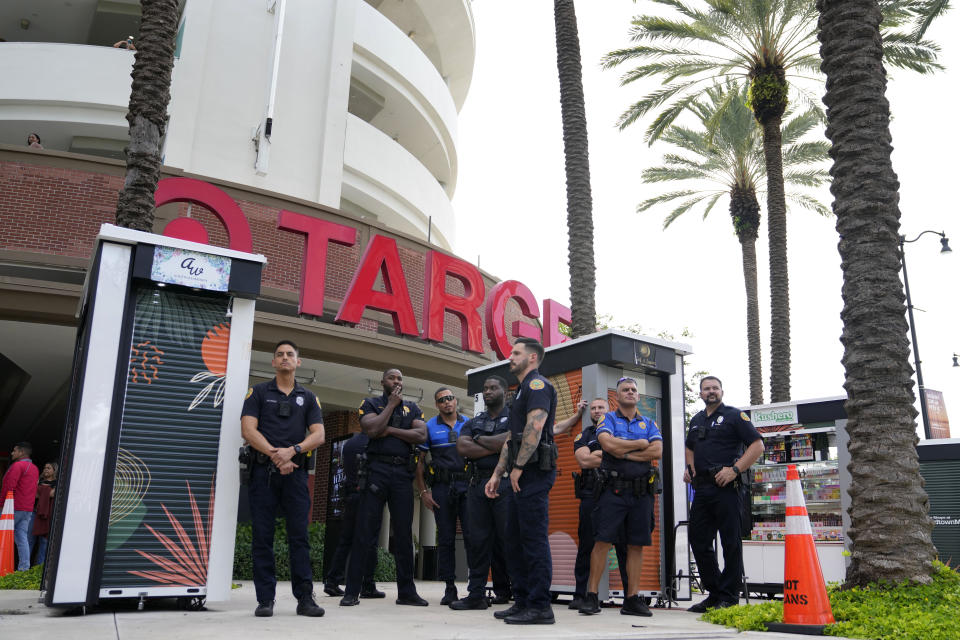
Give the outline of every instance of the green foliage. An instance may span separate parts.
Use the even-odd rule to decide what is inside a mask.
[[[904,583],[897,585],[872,585],[866,588],[843,589],[833,586],[827,589],[836,623],[825,628],[824,634],[854,638],[893,640],[954,640],[957,636],[957,612],[960,608],[960,574],[937,560],[933,580],[928,584]],[[701,617],[708,622],[734,627],[740,630],[766,630],[766,622],[778,622],[782,620],[782,602],[765,602],[758,605],[747,605],[709,611]]]
[[[789,86],[784,77],[782,70],[773,70],[764,72],[753,78],[749,84],[747,101],[747,105],[754,113],[758,121],[762,123],[770,116],[780,116],[784,111],[788,101]]]
[[[32,567],[25,571],[16,571],[0,578],[0,589],[23,590],[39,590],[43,572],[43,564]]]
[[[250,523],[237,523],[233,576],[233,580],[251,580],[253,576],[251,551],[252,529]],[[274,551],[277,580],[290,580],[289,556],[285,520],[277,519],[274,540]],[[313,523],[308,526],[308,533],[313,579],[318,582],[322,580],[323,570],[325,527],[321,524]],[[395,581],[396,571],[393,557],[382,549],[378,549],[378,563],[375,573],[375,581]]]

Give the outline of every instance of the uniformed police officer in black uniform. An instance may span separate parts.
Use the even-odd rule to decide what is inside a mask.
[[[413,479],[416,461],[413,447],[426,441],[426,427],[421,410],[416,404],[402,399],[402,373],[397,369],[390,369],[384,372],[382,379],[383,395],[366,398],[359,409],[361,429],[371,438],[366,450],[365,483],[358,512],[356,531],[348,565],[345,594],[340,602],[341,606],[357,606],[364,575],[369,574],[370,550],[376,547],[382,520],[383,505],[387,502],[393,527],[398,592],[397,605],[427,606],[428,602],[417,594],[413,579],[413,544],[412,535],[413,505]]]
[[[553,624],[555,620],[551,605],[552,560],[548,540],[548,495],[556,477],[556,448],[553,442],[553,429],[558,395],[551,383],[537,372],[545,354],[542,345],[534,339],[520,337],[513,346],[509,360],[509,370],[521,382],[509,412],[511,436],[502,450],[500,459],[485,487],[486,496],[493,498],[500,494],[503,473],[508,472],[515,499],[511,507],[507,544],[507,561],[513,585],[515,604],[508,609],[493,614],[509,624]]]
[[[662,436],[654,420],[640,414],[637,407],[639,398],[637,383],[633,378],[623,377],[616,382],[617,410],[606,413],[596,425],[597,438],[602,449],[601,468],[603,484],[593,516],[596,540],[591,555],[591,567],[587,594],[579,610],[581,614],[596,614],[601,612],[597,593],[600,580],[607,565],[607,556],[611,545],[625,536],[628,547],[626,564],[628,581],[624,588],[625,597],[621,615],[652,616],[648,606],[638,595],[642,568],[643,547],[651,544],[655,518],[654,509],[659,477],[651,464],[662,455]]]
[[[433,512],[437,529],[438,572],[440,579],[447,584],[440,605],[448,605],[459,599],[455,582],[456,576],[456,532],[459,519],[466,547],[469,548],[471,532],[467,514],[467,477],[465,461],[456,448],[461,428],[468,418],[459,413],[457,398],[448,387],[439,387],[434,395],[439,414],[426,422],[427,441],[417,447],[420,451],[415,480],[415,484],[423,506]],[[430,455],[429,466],[425,460],[428,451]]]
[[[607,401],[601,398],[596,398],[589,403],[588,410],[592,424],[584,426],[573,442],[575,458],[582,471],[575,484],[576,496],[580,501],[578,531],[578,548],[574,566],[575,590],[569,609],[579,610],[586,594],[590,567],[590,557],[594,544],[594,531],[593,512],[596,506],[596,494],[599,488],[599,470],[602,459],[602,453],[596,432],[596,426],[609,410]],[[627,569],[627,553],[625,541],[619,541],[615,547],[622,582],[625,592],[628,586]]]
[[[742,583],[741,498],[738,483],[740,474],[744,472],[760,457],[764,449],[762,438],[744,412],[722,404],[723,393],[721,380],[713,376],[706,376],[700,380],[700,396],[707,406],[692,418],[686,441],[684,482],[692,482],[695,491],[689,524],[689,537],[703,588],[710,593],[706,599],[690,607],[688,611],[702,613],[709,609],[732,606],[738,603]],[[713,544],[718,532],[723,549],[724,569],[720,572]]]
[[[293,342],[285,340],[276,345],[271,363],[277,375],[273,380],[256,385],[248,391],[242,410],[241,424],[242,436],[252,448],[251,473],[248,488],[252,527],[252,553],[254,582],[258,604],[254,614],[259,617],[272,617],[275,597],[276,580],[273,547],[276,512],[281,505],[286,516],[292,589],[298,601],[297,615],[319,617],[325,613],[313,599],[312,569],[309,556],[308,519],[310,505],[305,454],[324,443],[322,408],[315,395],[295,381],[294,374],[300,365],[299,350]]]
[[[361,432],[353,435],[342,447],[341,456],[343,460],[344,478],[342,488],[343,494],[342,525],[337,545],[324,579],[324,592],[329,596],[340,596],[345,595],[339,585],[344,583],[347,560],[352,546],[360,497],[358,482],[359,464],[369,441],[368,436]],[[373,577],[377,561],[376,548],[370,550],[371,555],[368,561],[369,571],[364,577],[359,598],[384,598],[385,593],[377,589]]]
[[[457,451],[468,460],[469,485],[467,502],[468,520],[471,529],[469,538],[468,555],[469,576],[467,597],[450,604],[451,608],[457,610],[486,609],[488,605],[484,592],[497,540],[506,542],[510,503],[514,500],[508,477],[501,475],[499,495],[493,498],[486,497],[485,484],[497,465],[500,453],[509,435],[509,416],[504,405],[507,386],[507,381],[498,376],[490,376],[484,382],[482,391],[485,409],[463,425],[457,443]]]

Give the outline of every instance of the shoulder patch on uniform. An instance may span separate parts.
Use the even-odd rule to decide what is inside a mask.
[[[750,419],[748,415],[744,412],[741,412],[740,414],[740,418],[744,421],[750,421]]]
[[[545,385],[543,381],[539,379],[534,379],[529,383],[529,388],[533,390],[539,390],[544,389]]]
[[[404,405],[403,408],[403,413],[404,415],[408,415],[410,412],[410,410],[408,406]]]
[[[253,392],[253,388],[251,387],[250,387],[247,392],[245,398],[246,399],[250,398]]]
[[[318,407],[318,408],[322,409],[322,405],[321,404],[319,401],[319,400],[315,395],[315,400]]]
[[[599,420],[595,426],[598,427],[599,427],[604,424],[606,416],[607,415],[602,415]]]
[[[575,437],[574,442],[576,442],[580,441],[582,437],[582,432]]]

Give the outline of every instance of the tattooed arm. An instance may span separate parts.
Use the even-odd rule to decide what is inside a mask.
[[[522,468],[530,459],[539,446],[541,434],[548,415],[544,409],[533,409],[527,415],[527,422],[522,434],[522,439],[519,451],[513,468],[510,472],[511,484],[515,492],[520,492],[519,479],[523,472]]]
[[[508,450],[509,434],[508,440],[504,442],[501,451],[499,460],[493,473],[487,483],[484,490],[487,497],[492,499],[497,497],[499,493],[500,482],[506,469],[508,457]]]

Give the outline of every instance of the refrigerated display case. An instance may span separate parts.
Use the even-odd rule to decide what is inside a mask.
[[[827,581],[842,581],[845,576],[841,498],[841,479],[837,431],[846,423],[841,399],[829,399],[788,405],[765,405],[748,409],[764,440],[764,455],[750,468],[750,529],[743,542],[744,571],[750,591],[771,595],[782,592],[783,580],[786,497],[786,473],[789,465],[796,465],[799,474],[822,571]]]

